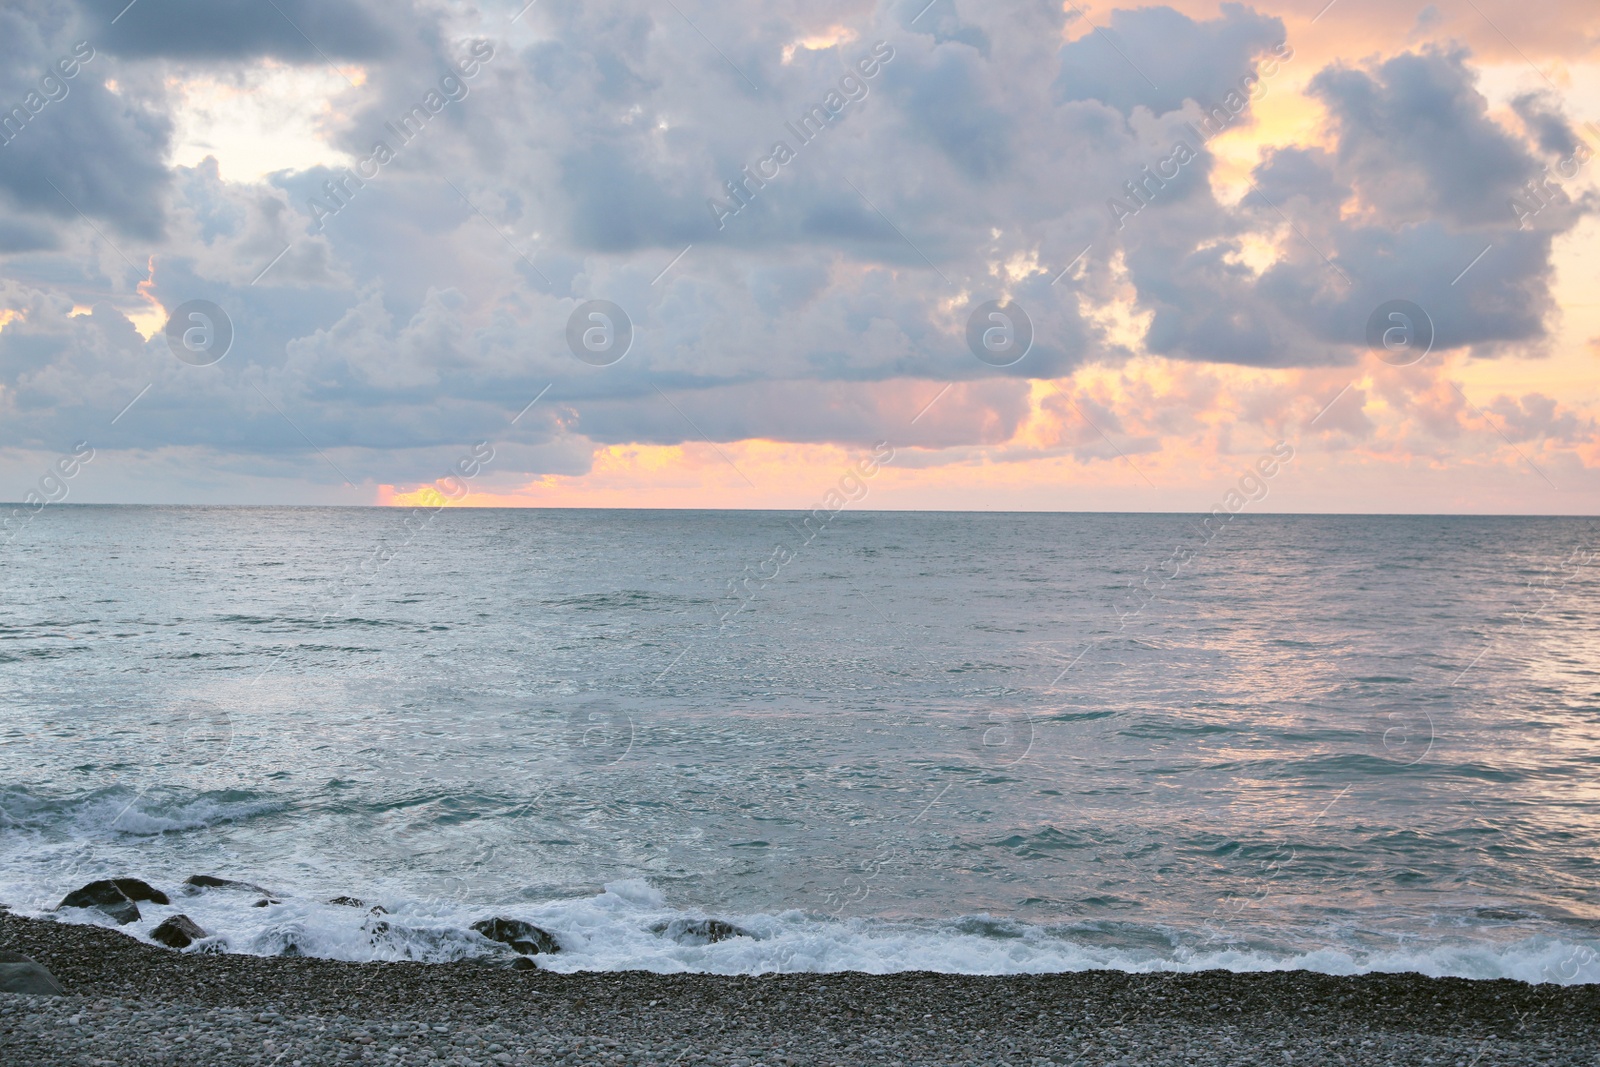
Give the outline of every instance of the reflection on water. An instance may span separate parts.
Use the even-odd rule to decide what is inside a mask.
[[[724,626],[730,580],[782,538],[787,516],[774,513],[448,512],[370,578],[358,570],[378,545],[406,541],[400,513],[373,510],[61,508],[45,511],[0,559],[9,598],[0,613],[0,681],[9,713],[0,729],[0,900],[33,906],[102,871],[176,878],[217,868],[318,897],[343,892],[492,903],[594,899],[605,882],[647,882],[669,907],[821,917],[1009,923],[1120,944],[1381,952],[1419,942],[1594,936],[1600,798],[1600,561],[1590,520],[1241,516],[1133,615],[1117,609],[1193,529],[1183,516],[845,514]]]

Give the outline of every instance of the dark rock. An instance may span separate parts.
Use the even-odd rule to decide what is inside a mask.
[[[125,895],[109,879],[90,883],[66,895],[57,906],[57,910],[65,908],[93,908],[130,903]]]
[[[204,930],[186,916],[180,914],[167,919],[156,928],[150,935],[153,940],[174,949],[182,949],[208,936]]]
[[[252,906],[254,908],[265,908],[272,905],[282,904],[280,900],[268,898],[256,901]]]
[[[251,940],[249,952],[266,956],[297,958],[315,955],[315,943],[303,926],[297,923],[290,922],[275,926],[263,931]]]
[[[356,908],[366,907],[365,902],[358,898],[347,896],[339,896],[328,901],[330,905],[344,906]],[[389,910],[381,905],[374,905],[368,908],[368,915],[380,915],[389,914]]]
[[[538,964],[532,959],[524,955],[519,955],[511,964],[512,970],[527,971],[532,971],[539,970]]]
[[[99,911],[114,919],[118,925],[127,925],[139,922],[143,915],[132,901],[124,901],[120,903],[100,905],[93,909]]]
[[[737,937],[755,937],[751,932],[723,920],[711,919],[694,920],[680,919],[665,923],[657,923],[650,928],[653,933],[666,936],[678,943],[688,945],[706,945]]]
[[[533,955],[541,952],[552,953],[561,951],[561,946],[552,934],[528,923],[512,919],[497,918],[473,923],[472,929],[490,940],[510,945],[516,951],[524,955]]]
[[[392,928],[389,923],[382,921],[373,922],[369,920],[362,928],[370,934],[370,944],[375,947],[390,934]]]
[[[92,907],[119,901],[144,901],[165,905],[170,903],[170,899],[164,894],[138,879],[122,878],[94,881],[65,897],[59,907]]]
[[[221,889],[250,892],[263,897],[272,897],[271,892],[254,884],[206,875],[196,875],[187,879],[184,885],[200,889]]]
[[[137,902],[148,902],[160,905],[168,905],[172,902],[167,895],[138,879],[130,878],[119,878],[113,880],[115,885],[129,900]]]
[[[57,908],[85,908],[98,910],[111,917],[121,926],[139,921],[141,917],[139,910],[121,887],[122,882],[135,883],[132,879],[100,880],[88,884],[64,898]]]
[[[28,956],[12,951],[0,950],[0,993],[62,996],[66,993],[48,969]]]
[[[120,927],[140,922],[143,916],[139,908],[131,900],[118,903],[111,903],[100,905],[93,909],[112,918]]]

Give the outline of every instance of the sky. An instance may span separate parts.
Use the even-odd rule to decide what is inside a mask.
[[[809,509],[832,497],[863,509],[1595,514],[1600,508],[1600,8],[1590,0],[1289,0],[1144,6],[1063,1],[611,0],[11,0],[0,11],[0,499],[56,502]]]

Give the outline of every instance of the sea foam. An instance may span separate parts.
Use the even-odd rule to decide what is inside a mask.
[[[341,960],[446,962],[506,955],[507,949],[472,932],[470,923],[496,915],[521,919],[554,933],[564,950],[537,957],[541,968],[559,972],[640,970],[652,972],[735,975],[854,972],[883,974],[913,971],[982,975],[1035,974],[1103,969],[1136,973],[1223,970],[1238,972],[1304,970],[1334,975],[1398,972],[1480,979],[1508,978],[1534,983],[1583,984],[1600,982],[1600,941],[1539,936],[1498,942],[1458,935],[1386,950],[1322,947],[1208,944],[1202,937],[1170,929],[1128,927],[1120,945],[1094,924],[1038,926],[979,915],[940,920],[831,919],[793,910],[774,913],[718,914],[749,933],[710,944],[679,943],[658,931],[675,920],[705,919],[705,911],[671,908],[660,890],[640,879],[609,883],[600,894],[494,908],[436,899],[373,899],[355,907],[290,895],[267,907],[255,907],[256,894],[225,890],[193,891],[176,884],[158,886],[173,895],[171,906],[141,905],[142,920],[121,929],[143,939],[170,914],[186,913],[212,935],[191,950],[268,955],[290,954]],[[92,912],[72,911],[55,917],[110,926],[111,921]]]

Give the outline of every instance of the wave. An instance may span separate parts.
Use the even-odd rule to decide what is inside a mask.
[[[271,906],[257,906],[257,893],[158,885],[172,896],[171,906],[141,905],[142,920],[121,929],[144,940],[165,919],[182,911],[211,934],[189,950],[308,956],[358,962],[409,960],[428,962],[511,959],[510,950],[475,933],[471,924],[493,917],[517,918],[551,932],[563,951],[538,956],[539,967],[556,972],[623,971],[741,975],[856,972],[882,974],[916,971],[981,975],[1039,974],[1104,969],[1133,973],[1188,972],[1217,969],[1239,972],[1304,970],[1334,975],[1410,972],[1431,976],[1569,984],[1600,983],[1600,939],[1541,935],[1502,942],[1457,935],[1379,949],[1329,945],[1300,947],[1224,941],[1168,927],[1104,921],[1044,926],[978,914],[943,920],[836,919],[796,911],[716,915],[670,907],[660,891],[642,880],[608,883],[600,894],[495,908],[469,904],[447,892],[428,898],[330,902],[274,894]],[[739,935],[709,943],[702,934],[710,917],[733,924]],[[111,920],[88,911],[50,913],[57,919],[110,925]]]
[[[65,834],[74,839],[103,837],[110,834],[144,836],[203,829],[280,811],[288,806],[284,800],[244,791],[222,790],[198,793],[166,789],[144,791],[115,785],[64,798],[41,797],[22,789],[0,791],[0,826],[8,830],[56,835]]]
[[[662,610],[684,610],[692,606],[712,603],[709,599],[635,589],[626,589],[601,592],[569,595],[550,598],[543,601],[547,606],[587,611],[611,611],[623,609]]]

